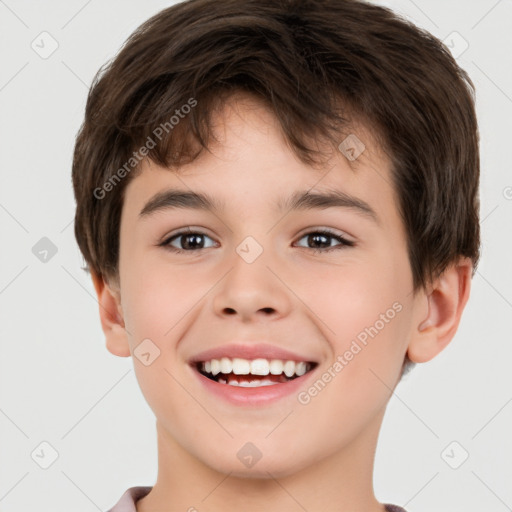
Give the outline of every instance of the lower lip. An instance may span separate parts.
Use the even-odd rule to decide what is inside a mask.
[[[203,375],[195,368],[191,367],[192,371],[207,390],[235,405],[267,405],[278,401],[283,398],[293,394],[297,394],[311,375],[315,372],[316,368],[299,377],[287,382],[273,385],[250,388],[246,387],[233,386],[228,384],[221,384]]]

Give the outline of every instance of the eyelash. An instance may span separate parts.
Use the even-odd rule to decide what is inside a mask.
[[[319,234],[329,238],[336,239],[341,244],[326,248],[306,248],[315,253],[323,253],[341,249],[345,247],[353,247],[355,243],[346,239],[340,235],[324,229],[319,230],[313,230],[302,235],[299,239],[300,241],[305,237],[315,234]],[[197,231],[191,231],[187,230],[176,233],[166,239],[159,245],[174,253],[178,254],[196,252],[207,248],[192,249],[192,250],[179,249],[170,245],[170,242],[182,236],[187,236],[196,235],[210,237],[204,233]]]

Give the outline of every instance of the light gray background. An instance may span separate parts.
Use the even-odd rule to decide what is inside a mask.
[[[0,511],[83,511],[108,510],[129,486],[155,484],[157,466],[154,418],[137,385],[130,358],[116,358],[105,349],[93,287],[85,271],[73,234],[74,203],[70,174],[74,138],[82,119],[88,87],[99,66],[114,55],[130,33],[147,18],[172,3],[160,0],[56,1],[0,0],[0,113],[1,166],[0,215],[2,242],[0,274]],[[512,510],[512,401],[510,320],[512,316],[511,228],[512,212],[512,176],[510,163],[512,99],[512,0],[453,1],[400,0],[386,3],[443,40],[456,30],[453,51],[461,52],[465,40],[470,46],[457,59],[476,83],[482,159],[481,204],[483,256],[472,286],[472,294],[455,339],[434,361],[418,367],[399,385],[389,403],[376,456],[375,489],[379,500],[405,506],[409,512],[464,512]],[[32,248],[43,237],[48,237],[59,251],[45,263],[33,255]],[[32,41],[49,50],[51,42],[40,33],[46,31],[58,42],[58,49],[45,60],[31,48]],[[58,459],[46,470],[39,465],[51,462],[51,449],[40,443],[47,442],[58,452]],[[470,457],[457,469],[451,468],[461,463],[466,450]]]

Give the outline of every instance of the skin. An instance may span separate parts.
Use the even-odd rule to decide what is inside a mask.
[[[217,142],[177,174],[148,161],[127,186],[121,220],[119,280],[110,284],[93,274],[108,351],[121,357],[129,357],[142,340],[149,338],[160,350],[160,356],[147,367],[133,356],[135,372],[142,391],[156,418],[159,464],[157,481],[149,495],[137,502],[137,512],[204,510],[211,512],[258,511],[384,512],[384,507],[374,496],[372,480],[376,444],[386,405],[399,379],[405,353],[417,364],[435,357],[453,339],[470,292],[471,262],[461,257],[425,290],[412,294],[412,275],[407,255],[405,231],[397,210],[397,199],[391,184],[389,161],[362,127],[355,132],[367,148],[352,166],[340,151],[331,151],[326,165],[315,168],[302,163],[289,148],[273,115],[254,98],[234,95],[215,120]],[[187,362],[194,354],[235,341],[264,341],[308,356],[319,363],[317,378],[350,348],[352,340],[398,301],[402,309],[306,406],[298,402],[296,393],[267,406],[234,406],[205,391]],[[340,207],[278,213],[275,203],[297,190],[341,190],[367,202],[378,214],[379,224],[354,209]],[[140,219],[139,212],[153,195],[170,187],[206,193],[226,203],[220,211],[169,209]],[[157,244],[188,225],[204,233],[203,248],[177,254]],[[236,253],[236,247],[249,235],[263,247],[263,253],[250,265]],[[242,465],[236,454],[248,440],[258,447],[263,456],[251,469]],[[336,238],[310,242],[305,234],[316,232],[325,227],[355,243],[344,247]],[[184,249],[191,238],[177,237],[172,246]],[[314,252],[312,248],[338,246],[329,252]]]

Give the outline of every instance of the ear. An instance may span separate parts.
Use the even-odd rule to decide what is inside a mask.
[[[472,261],[468,258],[461,258],[457,264],[453,264],[446,269],[441,276],[436,279],[427,293],[423,293],[423,302],[428,301],[428,314],[422,313],[411,337],[407,353],[412,362],[421,363],[426,362],[432,359],[445,348],[455,335],[465,306],[469,298],[472,272]]]
[[[91,270],[91,275],[98,299],[100,316],[102,329],[105,335],[107,349],[114,355],[122,357],[127,357],[131,355],[128,339],[125,327],[121,305],[119,288],[116,286],[110,286],[99,276]]]

